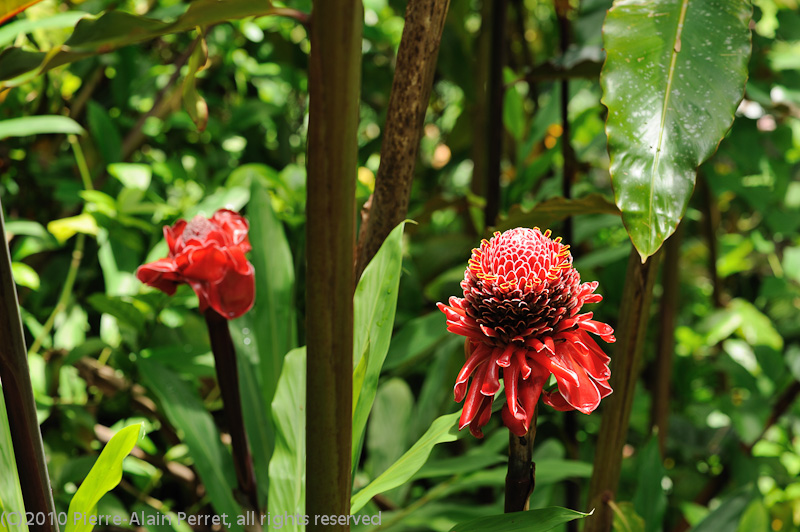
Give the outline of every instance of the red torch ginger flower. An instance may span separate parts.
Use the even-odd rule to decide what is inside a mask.
[[[473,250],[462,283],[464,298],[451,297],[448,306],[438,302],[438,307],[446,314],[449,331],[466,337],[467,359],[457,378],[454,392],[457,403],[466,399],[460,421],[460,430],[468,425],[473,436],[482,437],[481,429],[490,419],[492,398],[499,390],[501,377],[505,383],[506,403],[501,414],[504,423],[515,435],[524,436],[529,430],[537,401],[541,395],[545,403],[560,411],[575,410],[588,414],[597,408],[601,399],[610,394],[608,358],[588,333],[595,334],[607,342],[614,342],[613,329],[606,324],[592,320],[592,312],[578,314],[584,304],[600,302],[603,296],[594,293],[598,282],[581,283],[578,271],[573,266],[569,248],[558,238],[551,240],[549,230],[542,234],[539,229],[516,228],[482,241],[481,246]],[[552,391],[542,391],[552,373],[558,387]]]
[[[221,208],[209,219],[198,215],[188,223],[184,220],[179,220],[171,227],[165,226],[163,230],[169,249],[168,257],[140,266],[135,274],[139,280],[170,295],[174,294],[179,283],[187,283],[193,288],[199,299],[200,310],[204,311],[209,307],[227,319],[239,317],[250,309],[254,302],[254,269],[244,255],[252,249],[248,237],[248,223],[240,214]]]

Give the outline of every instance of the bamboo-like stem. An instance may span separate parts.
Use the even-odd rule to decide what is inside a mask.
[[[653,378],[653,399],[651,413],[651,428],[657,428],[657,435],[660,453],[664,458],[669,419],[671,390],[672,386],[672,371],[675,340],[675,326],[678,307],[678,295],[680,287],[679,260],[683,226],[682,223],[664,245],[664,260],[662,278],[663,293],[660,303],[658,340]]]
[[[359,236],[356,278],[360,276],[387,236],[406,217],[424,119],[430,97],[442,34],[450,0],[408,0],[403,34],[399,48],[381,150],[380,163],[375,182],[375,191],[365,207]]]
[[[251,453],[245,429],[240,393],[236,354],[230,333],[228,320],[209,307],[205,312],[205,318],[209,333],[226,421],[231,435],[234,463],[239,489],[244,496],[251,509],[259,510],[257,487]]]
[[[0,259],[0,339],[0,377],[7,410],[11,413],[8,418],[22,494],[26,511],[36,515],[55,516],[55,508],[51,490],[43,444],[36,414],[36,406],[30,376],[27,355],[16,290],[11,268],[11,260],[8,246],[3,243]],[[47,518],[44,525],[36,526],[39,532],[58,532],[57,520]],[[5,235],[4,220],[0,204],[0,234]]]
[[[472,117],[473,145],[471,152],[473,163],[473,169],[470,187],[473,194],[482,197],[486,196],[488,172],[488,150],[490,134],[488,128],[489,115],[488,110],[488,83],[490,72],[491,34],[491,17],[492,3],[486,0],[481,4],[481,24],[480,31],[475,41],[475,67],[474,71],[475,97],[471,113]]]
[[[500,210],[500,185],[503,139],[505,134],[503,120],[503,102],[505,93],[503,79],[503,69],[506,63],[507,5],[507,0],[494,0],[492,4],[491,25],[491,57],[489,81],[489,110],[487,178],[485,217],[485,226],[489,227],[494,225]]]
[[[307,366],[306,515],[350,515],[353,342],[353,313],[355,230],[355,186],[357,162],[357,134],[360,88],[363,7],[360,0],[316,0],[313,9],[311,27],[311,49],[309,67],[310,107],[309,111],[307,213],[306,233],[307,251],[306,298]],[[350,530],[347,525],[323,525],[312,518],[307,531]]]
[[[538,413],[538,404],[535,408],[529,431],[525,436],[519,437],[509,430],[509,458],[507,475],[505,481],[505,496],[504,509],[505,513],[509,513],[527,510],[529,506],[529,501],[535,486],[535,465],[532,461],[532,451],[535,438]]]
[[[658,268],[660,251],[642,263],[637,250],[633,248],[630,255],[623,293],[619,321],[616,331],[617,339],[614,358],[612,356],[610,385],[614,391],[605,401],[594,463],[594,470],[590,485],[589,500],[589,510],[594,509],[595,514],[585,520],[584,532],[607,532],[611,530],[613,514],[607,502],[614,499],[619,481],[623,449],[626,439],[650,310],[653,288]]]

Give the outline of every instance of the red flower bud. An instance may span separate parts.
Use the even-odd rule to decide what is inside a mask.
[[[254,300],[254,269],[245,256],[251,249],[247,233],[249,228],[247,221],[238,213],[221,208],[209,219],[198,215],[188,223],[184,220],[179,220],[172,227],[164,226],[164,235],[169,247],[169,256],[138,267],[136,274],[139,280],[170,295],[174,294],[178,284],[187,283],[193,288],[199,299],[200,310],[205,311],[209,306],[226,319],[233,319],[242,315],[252,307]]]
[[[558,410],[577,410],[588,414],[597,408],[601,399],[610,394],[608,358],[588,333],[595,334],[607,342],[614,342],[613,330],[609,325],[591,320],[593,313],[578,314],[583,304],[599,302],[603,297],[594,293],[598,282],[581,283],[579,273],[573,267],[569,248],[558,238],[551,240],[549,230],[543,234],[538,229],[516,228],[482,242],[480,248],[474,249],[461,285],[465,298],[450,297],[449,305],[437,304],[447,317],[448,330],[467,338],[467,360],[456,380],[455,399],[465,401],[459,429],[469,426],[473,436],[482,437],[481,427],[490,419],[492,398],[499,389],[499,378],[504,379],[507,404],[503,406],[502,418],[505,425],[518,436],[524,436],[530,428],[535,406],[541,395],[545,403]],[[557,390],[542,391],[551,374],[556,378]]]

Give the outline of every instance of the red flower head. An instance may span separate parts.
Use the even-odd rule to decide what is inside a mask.
[[[170,295],[174,294],[178,285],[182,283],[188,283],[197,294],[201,312],[210,307],[227,319],[233,319],[242,315],[252,307],[254,300],[254,269],[244,256],[251,248],[248,237],[248,223],[240,214],[221,208],[209,219],[198,215],[188,223],[184,220],[179,220],[171,227],[165,226],[163,230],[169,249],[169,256],[139,267],[136,274],[139,280]]]
[[[501,369],[507,402],[503,407],[502,418],[506,426],[518,436],[524,436],[529,429],[537,402],[541,394],[545,403],[560,411],[575,410],[590,414],[612,390],[607,383],[610,376],[607,357],[587,332],[597,335],[607,342],[614,342],[613,329],[608,325],[592,320],[592,313],[578,314],[583,304],[599,302],[603,296],[594,293],[598,282],[581,283],[579,273],[573,267],[569,248],[558,238],[551,240],[549,230],[542,234],[538,229],[516,228],[482,241],[480,248],[474,249],[462,283],[464,298],[450,297],[449,305],[437,304],[447,317],[448,330],[466,337],[467,359],[456,380],[455,401],[466,399],[460,421],[460,430],[469,425],[472,435],[482,437],[481,429],[490,419],[492,399],[500,387]],[[558,388],[550,392],[542,390],[552,373],[555,377]]]

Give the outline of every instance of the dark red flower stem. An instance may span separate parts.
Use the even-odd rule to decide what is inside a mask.
[[[41,435],[36,414],[36,408],[28,364],[27,351],[24,339],[15,284],[12,276],[10,255],[7,245],[3,242],[0,258],[0,350],[0,374],[8,417],[9,427],[26,512],[55,516],[55,511]],[[38,531],[45,532],[58,532],[57,520],[45,519],[45,524],[36,526]],[[0,234],[5,235],[4,224],[0,205]],[[8,475],[8,471],[1,474]]]
[[[205,317],[210,337],[212,350],[214,356],[217,375],[223,402],[224,411],[232,441],[234,464],[239,488],[252,510],[259,510],[257,488],[251,453],[244,425],[243,415],[239,390],[239,382],[235,351],[229,329],[228,320],[214,310],[210,308],[205,311]]]
[[[532,451],[536,433],[536,426],[538,414],[538,405],[534,413],[528,433],[524,437],[519,437],[509,430],[509,457],[507,474],[505,484],[505,500],[504,509],[505,513],[528,510],[529,500],[535,486],[535,465],[532,461]]]

